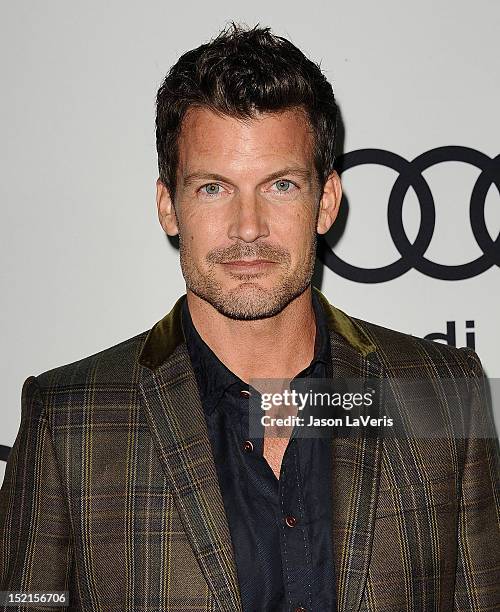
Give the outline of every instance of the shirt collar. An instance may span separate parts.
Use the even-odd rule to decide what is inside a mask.
[[[211,414],[219,402],[224,392],[229,391],[237,393],[242,389],[248,389],[248,385],[226,367],[204,341],[201,337],[193,324],[186,298],[182,305],[181,316],[182,326],[190,359],[194,370],[199,390],[202,405],[207,414]],[[312,291],[312,301],[316,325],[314,356],[310,364],[294,378],[310,376],[319,377],[325,376],[331,363],[330,350],[330,339],[328,323],[322,304],[315,291]]]

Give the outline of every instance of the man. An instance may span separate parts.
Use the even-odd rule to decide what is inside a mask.
[[[428,413],[446,420],[462,407],[440,394],[440,380],[467,381],[467,432],[491,431],[481,363],[473,350],[449,348],[347,316],[311,286],[317,235],[326,233],[336,219],[341,199],[341,184],[333,165],[337,109],[331,87],[318,67],[289,42],[264,29],[231,27],[213,41],[183,55],[167,76],[157,96],[158,216],[165,233],[179,236],[180,262],[188,291],[152,329],[95,355],[27,379],[23,387],[21,427],[8,463],[1,495],[0,589],[11,591],[69,591],[71,610],[340,611],[500,610],[500,565],[498,445],[492,435],[386,438],[381,434],[311,438],[249,435],[249,403],[256,390],[249,381],[263,379],[349,378],[390,382],[397,392],[399,379],[430,381],[426,397],[395,392],[394,405],[402,423]],[[379,395],[379,415],[390,403]]]

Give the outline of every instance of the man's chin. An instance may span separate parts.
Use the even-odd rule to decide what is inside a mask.
[[[277,315],[291,302],[304,292],[308,285],[302,288],[298,288],[294,291],[278,291],[275,289],[266,289],[256,286],[242,288],[224,293],[221,292],[214,295],[198,295],[213,306],[220,313],[229,318],[236,320],[249,321],[269,318]]]
[[[277,309],[273,309],[268,306],[262,307],[259,305],[252,304],[238,305],[231,304],[229,308],[227,304],[214,303],[213,306],[223,315],[234,320],[247,321],[252,321],[265,319],[274,316],[283,310],[284,307]]]

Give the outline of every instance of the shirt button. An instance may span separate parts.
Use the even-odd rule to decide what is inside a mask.
[[[243,397],[247,398],[251,395],[249,391],[245,389],[241,389],[243,390],[240,390],[240,395]]]
[[[292,527],[296,526],[297,522],[297,521],[296,517],[292,516],[288,516],[285,518],[285,522],[287,526]]]
[[[245,440],[243,444],[243,450],[246,452],[252,452],[254,447],[253,446],[252,442],[248,440]]]

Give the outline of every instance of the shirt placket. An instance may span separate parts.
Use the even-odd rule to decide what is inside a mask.
[[[280,543],[283,577],[287,602],[284,609],[291,612],[305,612],[313,609],[313,598],[311,582],[312,564],[310,545],[306,526],[307,516],[303,496],[303,490],[299,465],[299,450],[296,438],[290,440],[283,457],[279,481],[272,473],[272,478],[277,480],[277,493],[276,520],[280,533]],[[240,395],[242,408],[238,419],[233,419],[233,427],[245,438],[248,431],[248,403],[250,396],[250,391],[241,388]],[[240,447],[254,455],[258,455],[260,461],[267,463],[263,455],[263,439],[242,439],[238,435]],[[272,470],[267,466],[271,477]]]
[[[289,442],[283,458],[279,484],[279,515],[277,519],[280,525],[280,536],[283,576],[288,605],[287,610],[300,612],[313,609],[311,581],[311,572],[312,566],[310,546],[307,531],[307,513],[305,508],[299,463],[299,449],[296,438]]]

